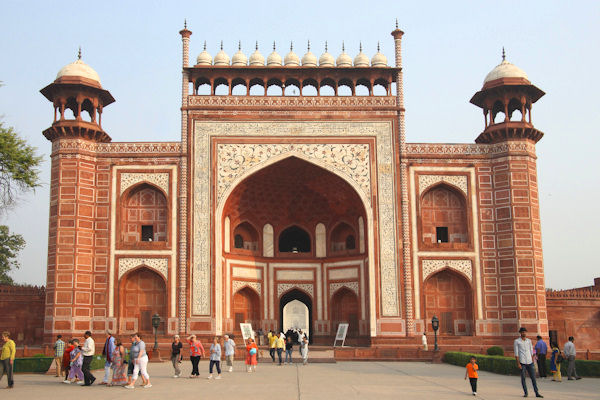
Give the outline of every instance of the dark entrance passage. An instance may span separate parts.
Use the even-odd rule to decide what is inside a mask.
[[[280,299],[279,316],[279,322],[280,332],[286,332],[290,328],[294,328],[291,326],[284,326],[284,308],[290,303],[294,301],[298,301],[304,306],[308,309],[308,321],[309,339],[309,343],[313,343],[313,324],[312,301],[309,295],[302,291],[297,289],[294,289],[284,294]],[[291,311],[286,309],[286,313]]]

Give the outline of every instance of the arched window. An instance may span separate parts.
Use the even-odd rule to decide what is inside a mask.
[[[330,241],[330,245],[331,251],[336,252],[340,252],[348,250],[356,250],[356,236],[354,228],[345,222],[341,222],[334,228],[331,234]]]
[[[235,227],[233,234],[234,234],[234,249],[241,249],[253,251],[258,251],[259,239],[259,235],[256,229],[251,224],[247,222],[243,222]]]
[[[125,244],[133,244],[139,242],[163,242],[168,240],[168,215],[167,200],[162,192],[153,186],[143,183],[132,189],[129,193],[123,200],[121,212],[122,238]]]
[[[355,249],[356,247],[356,243],[354,235],[348,235],[346,238],[346,249],[351,250]]]
[[[236,234],[234,238],[234,248],[241,249],[244,247],[244,241],[242,235],[238,234]]]
[[[297,226],[292,226],[282,231],[279,237],[279,245],[278,243],[279,252],[302,253],[306,253],[311,251],[311,242],[310,235],[306,231],[301,228]]]
[[[420,204],[422,239],[425,244],[458,243],[469,243],[467,210],[465,198],[462,193],[445,185],[438,185],[426,191],[423,195]]]

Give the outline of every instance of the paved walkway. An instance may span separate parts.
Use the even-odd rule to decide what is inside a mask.
[[[464,380],[464,369],[456,366],[412,362],[340,362],[336,364],[319,364],[280,366],[264,363],[259,364],[257,373],[246,373],[242,362],[236,362],[234,373],[224,372],[222,380],[207,380],[208,362],[203,360],[200,365],[202,376],[198,379],[181,378],[173,379],[170,363],[150,364],[149,371],[153,387],[148,389],[137,387],[132,391],[117,386],[109,388],[101,386],[84,387],[59,383],[59,379],[52,376],[28,374],[17,374],[15,388],[11,390],[0,389],[0,400],[33,398],[54,399],[80,398],[88,400],[103,399],[172,399],[194,399],[245,400],[273,398],[286,400],[297,399],[305,400],[316,399],[335,400],[364,399],[430,399],[439,400],[472,398],[468,381]],[[560,383],[544,380],[539,383],[541,393],[548,399],[599,399],[600,378],[585,378],[578,381],[564,381]],[[523,398],[519,377],[498,375],[480,371],[478,398],[484,399],[500,399]],[[184,362],[183,373],[189,373],[191,369],[190,362]],[[102,379],[103,371],[96,371],[97,383]],[[5,377],[0,383],[3,388],[6,384]],[[535,396],[530,388],[530,398]]]

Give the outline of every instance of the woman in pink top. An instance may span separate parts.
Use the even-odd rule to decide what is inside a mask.
[[[190,346],[190,358],[192,365],[192,372],[189,378],[197,378],[199,375],[198,365],[201,358],[205,354],[204,349],[200,341],[196,337],[195,335],[190,335],[187,339]]]

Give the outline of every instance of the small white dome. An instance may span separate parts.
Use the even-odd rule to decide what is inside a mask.
[[[503,51],[503,61],[498,65],[494,69],[488,73],[484,80],[483,84],[499,79],[504,78],[522,78],[529,81],[527,74],[523,70],[511,63],[506,60]]]
[[[326,41],[325,46],[325,52],[320,56],[319,61],[319,66],[324,67],[331,67],[335,66],[335,60],[333,56],[329,53],[328,54],[327,43]]]
[[[336,61],[336,65],[339,67],[351,67],[352,65],[352,59],[345,51],[345,47],[343,42],[342,47],[342,52],[338,57]]]
[[[317,58],[310,50],[310,40],[308,43],[307,53],[302,57],[301,63],[302,61],[302,66],[317,66]]]
[[[265,62],[264,56],[259,52],[258,47],[258,42],[256,42],[255,51],[250,57],[249,60],[249,65],[252,66],[264,66]]]
[[[82,77],[98,82],[100,85],[100,79],[98,73],[92,68],[81,60],[81,53],[79,53],[79,58],[75,62],[68,64],[59,70],[57,74],[56,79],[66,76]]]
[[[273,51],[267,58],[267,66],[281,66],[282,64],[282,58],[276,51],[276,46],[274,41],[273,46]]]
[[[372,57],[371,62],[371,66],[376,67],[386,67],[387,65],[387,59],[385,55],[380,52],[380,47],[379,42],[377,48],[377,53]]]
[[[299,66],[300,64],[300,60],[297,54],[293,52],[293,43],[291,43],[290,48],[290,52],[285,56],[284,61],[284,65],[287,66]]]
[[[219,52],[217,54],[214,59],[214,65],[217,66],[221,66],[228,65],[230,64],[230,60],[229,56],[225,53],[223,49],[223,44],[221,40],[221,48]]]
[[[204,48],[202,52],[197,56],[197,65],[212,65],[212,57],[206,50],[206,42],[204,42]]]
[[[231,61],[232,61],[231,65],[234,66],[246,66],[248,60],[246,56],[241,50],[241,40],[238,45],[238,50],[233,56]]]
[[[362,51],[362,42],[360,45],[360,49],[359,54],[355,57],[354,62],[354,66],[357,67],[368,67],[370,63],[370,61],[368,57]]]

